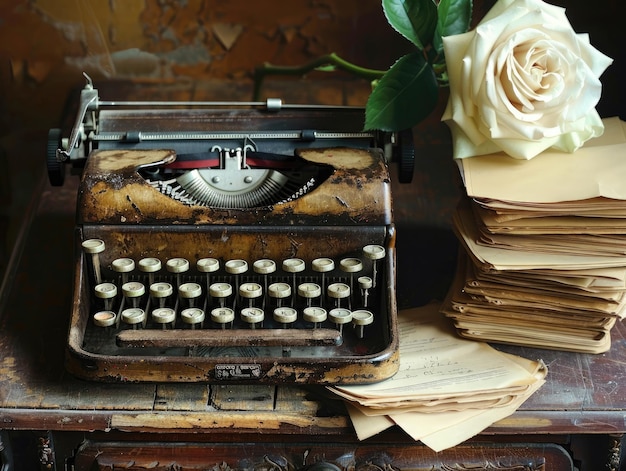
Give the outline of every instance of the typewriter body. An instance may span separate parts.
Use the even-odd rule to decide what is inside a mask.
[[[287,106],[277,101],[244,104],[103,102],[88,79],[69,138],[63,139],[61,130],[50,130],[48,168],[51,183],[61,185],[67,162],[80,173],[75,240],[75,274],[66,358],[67,369],[80,378],[103,381],[132,381],[345,384],[371,383],[391,377],[398,369],[398,335],[396,321],[394,229],[388,167],[391,137],[360,132],[363,109]]]

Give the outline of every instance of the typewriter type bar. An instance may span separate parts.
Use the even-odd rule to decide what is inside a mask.
[[[134,103],[103,102],[88,85],[69,141],[52,133],[48,163],[81,162],[77,209],[75,281],[66,355],[67,370],[81,378],[100,381],[131,381],[344,384],[372,383],[393,376],[399,365],[395,289],[395,240],[386,139],[382,145],[375,134],[358,132],[363,110],[305,107],[248,106],[238,110],[156,104],[134,108]]]

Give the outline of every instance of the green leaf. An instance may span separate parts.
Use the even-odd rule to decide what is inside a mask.
[[[431,42],[437,25],[437,7],[433,0],[383,0],[382,3],[384,13],[390,25],[402,35],[414,44],[421,50]]]
[[[438,6],[438,16],[437,27],[434,35],[433,44],[435,48],[439,53],[443,53],[443,44],[442,37],[464,33],[468,31],[471,21],[473,5],[472,0],[441,0]]]
[[[377,86],[371,93],[366,105],[365,130],[378,130],[394,132],[410,128],[428,116],[434,109],[437,103],[438,89],[437,81],[433,70],[421,53],[415,52],[404,56],[395,63],[380,80]]]

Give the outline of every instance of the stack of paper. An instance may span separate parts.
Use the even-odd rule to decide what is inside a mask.
[[[460,335],[475,339],[565,350],[598,353],[610,349],[610,330],[626,313],[626,124],[615,118],[605,120],[605,135],[590,142],[573,154],[547,151],[529,161],[522,161],[495,154],[462,160],[461,167],[468,198],[460,204],[454,219],[454,227],[463,248],[455,280],[442,311],[454,320]]]
[[[485,343],[463,339],[457,336],[451,321],[440,314],[440,304],[430,304],[423,307],[399,312],[400,343],[400,368],[394,378],[370,385],[328,387],[347,401],[350,415],[359,439],[365,439],[395,424],[403,428],[410,436],[437,451],[454,446],[474,436],[493,423],[510,415],[534,392],[544,383],[547,370],[542,361],[532,361],[497,351]]]

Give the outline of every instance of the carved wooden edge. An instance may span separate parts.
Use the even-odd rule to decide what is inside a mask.
[[[205,469],[213,471],[431,471],[497,470],[502,471],[541,471],[574,469],[571,458],[565,449],[557,445],[532,443],[464,445],[437,453],[418,443],[403,446],[386,444],[351,445],[331,444],[273,444],[269,443],[229,445],[179,443],[173,444],[161,443],[143,444],[133,443],[129,453],[124,452],[128,444],[111,442],[103,443],[86,443],[78,450],[75,465],[99,470],[124,468],[130,470],[159,469]]]

